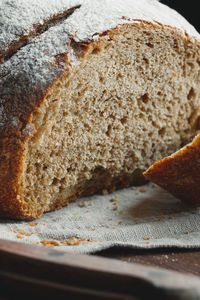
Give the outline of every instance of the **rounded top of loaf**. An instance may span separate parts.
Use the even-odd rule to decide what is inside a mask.
[[[77,44],[81,42],[87,43],[100,38],[102,33],[121,25],[144,22],[149,22],[157,26],[161,26],[165,25],[178,31],[182,36],[187,38],[189,36],[195,40],[200,40],[198,32],[180,15],[175,11],[155,0],[45,0],[0,0],[0,131],[6,134],[12,129],[23,128],[21,119],[25,120],[30,113],[38,104],[44,96],[49,86],[68,68],[79,62],[77,55],[72,46],[70,46],[71,41]]]
[[[69,10],[76,7],[76,11],[68,18],[68,28],[72,34],[77,33],[77,40],[86,40],[90,38],[90,40],[95,33],[100,33],[121,24],[127,23],[135,19],[143,20],[151,22],[159,22],[164,25],[168,25],[178,28],[184,32],[185,31],[191,36],[199,37],[197,31],[179,14],[165,5],[161,4],[158,0],[55,0],[1,0],[0,11],[0,53],[6,50],[13,41],[15,41],[21,37],[29,34],[34,31],[35,27],[39,25],[42,26],[48,21],[64,14]]]

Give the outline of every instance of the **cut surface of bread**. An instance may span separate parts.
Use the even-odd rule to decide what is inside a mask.
[[[182,200],[189,205],[199,205],[200,203],[200,144],[200,135],[197,135],[192,142],[181,149],[172,155],[161,160],[157,162],[147,170],[144,174],[145,177],[168,191],[178,198]]]
[[[200,107],[200,49],[197,34],[184,19],[174,12],[154,0],[148,1],[127,1],[127,11],[123,10],[122,1],[103,1],[108,6],[103,8],[104,15],[100,13],[102,1],[96,1],[95,13],[100,18],[94,19],[94,1],[71,1],[69,6],[70,12],[65,8],[66,20],[60,19],[55,20],[34,36],[30,42],[16,43],[14,48],[10,47],[5,48],[4,55],[5,59],[1,66],[0,81],[1,105],[0,172],[0,211],[3,216],[26,219],[38,218],[45,212],[57,209],[80,197],[107,189],[111,191],[117,188],[146,182],[141,173],[156,161],[176,151],[191,140],[199,129]],[[163,15],[166,11],[179,19],[180,28],[173,27],[170,21],[165,25],[152,21],[158,11]],[[109,20],[105,28],[101,28],[98,22],[106,19],[107,9],[114,21]],[[92,15],[94,28],[90,30],[87,21]],[[145,4],[149,5],[149,18],[142,9]],[[191,36],[181,29],[182,24],[191,32]],[[79,28],[75,25],[78,17],[80,13]],[[141,19],[140,9],[143,13],[145,19]],[[85,10],[89,14],[84,21]],[[90,32],[91,37],[98,32],[98,36],[88,38]]]

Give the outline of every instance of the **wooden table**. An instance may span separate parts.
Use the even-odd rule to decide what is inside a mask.
[[[1,299],[40,299],[52,297],[59,299],[155,299],[163,300],[166,299],[186,299],[193,300],[200,299],[200,250],[195,250],[166,249],[154,250],[139,250],[113,249],[100,252],[94,255],[83,255],[71,254],[67,252],[41,246],[35,246],[3,240],[0,240],[0,295]]]
[[[190,250],[174,248],[172,249],[166,248],[160,249],[150,249],[140,250],[114,249],[100,252],[99,255],[105,257],[113,258],[132,263],[137,263],[142,264],[148,266],[154,266],[162,268],[169,270],[172,270],[185,273],[194,275],[200,277],[200,249],[188,249]]]

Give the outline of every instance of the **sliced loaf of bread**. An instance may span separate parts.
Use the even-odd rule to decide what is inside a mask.
[[[112,191],[114,189],[144,182],[143,171],[156,161],[172,153],[190,141],[196,134],[199,128],[200,104],[200,37],[194,28],[178,13],[155,0],[5,0],[1,0],[0,13],[0,209],[1,215],[14,218],[29,219],[39,218],[44,212],[57,209],[80,197],[104,190]]]

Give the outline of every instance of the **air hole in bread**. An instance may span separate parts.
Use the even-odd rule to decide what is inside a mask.
[[[189,101],[190,100],[193,99],[193,101],[196,97],[196,93],[194,88],[192,86],[189,92],[187,97]]]
[[[92,50],[92,54],[97,54],[102,50],[100,48],[96,47]]]

